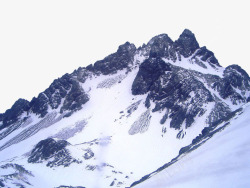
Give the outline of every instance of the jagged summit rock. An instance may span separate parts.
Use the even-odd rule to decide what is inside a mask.
[[[145,48],[150,48],[149,57],[163,57],[171,60],[175,62],[176,60],[181,61],[181,57],[182,55],[185,59],[191,56],[194,58],[198,57],[202,59],[203,61],[207,61],[212,64],[219,66],[219,64],[213,53],[210,51],[205,47],[200,47],[196,39],[194,34],[189,30],[185,29],[178,39],[178,40],[174,41],[166,34],[161,34],[152,38],[147,44]],[[195,54],[193,53],[196,52]]]
[[[153,45],[155,43],[161,43],[163,41],[168,43],[171,44],[173,43],[172,39],[167,35],[169,34],[161,34],[159,35],[158,35],[152,38],[147,44],[148,45]]]
[[[120,46],[119,47],[116,53],[114,53],[108,56],[102,60],[98,61],[92,66],[87,66],[88,70],[93,71],[97,73],[101,73],[105,75],[116,73],[119,70],[126,68],[133,63],[133,59],[136,49],[135,45],[128,42],[126,42],[126,43]]]
[[[0,121],[4,122],[2,126],[0,126],[0,130],[2,128],[8,127],[7,126],[12,124],[17,121],[19,116],[23,114],[22,113],[27,111],[31,108],[30,107],[29,101],[28,101],[24,99],[18,99],[13,105],[10,109],[6,110],[7,111],[3,114],[2,115],[1,113],[2,117],[0,117]]]
[[[131,42],[128,42],[124,43],[125,44],[119,46],[117,52],[117,53],[122,55],[123,54],[127,52],[133,53],[136,49],[135,45],[130,43]]]
[[[169,37],[167,34],[162,34],[152,38],[148,43],[147,45],[150,46],[150,52],[149,56],[152,57],[170,57],[173,52],[173,42]]]
[[[199,49],[199,45],[197,41],[196,40],[195,36],[190,30],[186,29],[185,29],[178,39],[179,40],[175,41],[175,45],[178,52],[179,51],[181,55],[183,55],[185,58],[190,56],[191,55],[198,49]]]

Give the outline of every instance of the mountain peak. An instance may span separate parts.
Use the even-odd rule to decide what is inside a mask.
[[[172,39],[166,34],[164,33],[159,35],[158,35],[152,38],[148,43],[148,45],[154,45],[152,44],[156,43],[160,41],[164,41],[169,43],[173,43]]]
[[[3,124],[4,125],[0,126],[0,129],[12,124],[13,123],[18,119],[18,115],[19,116],[24,112],[28,111],[30,107],[29,105],[29,101],[21,98],[17,100],[10,109],[6,110],[6,112],[0,116],[0,120],[1,118],[3,122]]]
[[[147,45],[150,47],[150,57],[160,57],[169,56],[169,51],[168,51],[171,46],[173,46],[173,42],[171,38],[166,34],[161,34],[154,37],[149,41]]]
[[[190,30],[186,29],[185,29],[180,36],[176,42],[175,40],[176,48],[180,49],[179,50],[181,55],[184,55],[182,56],[187,57],[194,53],[198,48],[199,50],[199,45],[195,37],[195,36]]]
[[[134,52],[136,49],[135,45],[129,42],[125,42],[125,43],[119,46],[117,52],[119,53]]]
[[[194,34],[192,33],[193,32],[188,29],[184,29],[184,30],[181,35],[187,35],[194,36]]]

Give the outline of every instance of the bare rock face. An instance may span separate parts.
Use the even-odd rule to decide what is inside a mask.
[[[144,94],[151,90],[153,85],[159,78],[159,77],[165,73],[165,71],[169,71],[171,70],[169,66],[162,60],[159,58],[150,58],[146,60],[140,65],[140,67],[138,73],[132,85],[132,94],[135,95]]]
[[[31,152],[30,157],[29,155],[28,162],[31,163],[39,163],[46,162],[48,167],[61,166],[61,165],[65,167],[69,166],[72,163],[78,163],[82,162],[73,158],[70,154],[66,147],[71,144],[64,140],[55,141],[55,140],[51,138],[49,138],[39,142]]]
[[[31,102],[30,101],[31,111],[43,117],[47,114],[48,108],[50,107],[53,109],[57,109],[61,104],[64,98],[64,102],[60,110],[60,112],[67,110],[75,111],[80,109],[82,105],[86,103],[89,99],[88,97],[80,86],[78,81],[72,78],[72,76],[66,73],[63,77],[56,80],[50,85],[50,87],[43,92],[39,94],[38,98],[33,98]]]
[[[18,99],[11,108],[12,109],[8,109],[4,114],[0,114],[0,121],[4,122],[2,126],[0,126],[0,131],[3,128],[7,127],[7,126],[12,124],[18,120],[18,118],[22,113],[27,111],[30,107],[29,102],[27,100],[23,99]]]
[[[88,66],[87,69],[97,73],[101,73],[105,75],[109,74],[113,74],[117,72],[119,70],[126,68],[133,63],[133,59],[135,54],[136,48],[134,44],[129,44],[131,43],[127,42],[126,43],[120,46],[119,47],[116,53],[112,54],[108,56],[102,60],[98,61],[93,65],[95,66]]]
[[[195,36],[190,30],[186,29],[185,29],[176,42],[175,40],[175,46],[176,50],[180,52],[180,54],[184,56],[185,58],[191,56],[198,48],[199,50],[199,45],[197,41],[196,40]]]
[[[156,105],[153,112],[165,109],[169,109],[169,115],[164,115],[165,120],[168,117],[172,118],[170,126],[174,128],[179,129],[181,124],[186,120],[186,127],[189,127],[194,122],[194,118],[198,115],[202,115],[207,110],[203,108],[203,104],[214,101],[213,97],[201,81],[194,76],[193,73],[183,69],[174,67],[170,68],[172,66],[165,63],[164,68],[159,68],[161,71],[156,72],[159,74],[154,73],[152,77],[148,76],[151,74],[146,74],[144,81],[140,71],[140,69],[135,80],[132,86],[132,94],[144,94],[148,92],[148,99],[149,99],[156,103]],[[142,70],[146,70],[151,69],[142,67]],[[145,66],[148,64],[144,62],[141,66]],[[149,67],[153,65],[150,63]],[[140,79],[142,81],[136,81]],[[139,87],[142,90],[138,90]],[[136,88],[136,84],[138,85]]]
[[[173,47],[174,42],[169,38],[167,34],[162,34],[152,38],[147,45],[150,46],[150,52],[149,57],[155,58],[156,57],[166,57],[174,59],[175,55],[175,51]]]
[[[250,80],[248,75],[240,66],[236,65],[231,65],[226,68],[224,72],[224,77],[221,82],[216,82],[214,85],[214,86],[220,94],[223,99],[227,99],[228,98],[232,100],[234,104],[245,102],[250,99],[249,98],[248,96],[245,96],[247,90],[248,91],[250,89],[249,80]],[[239,93],[235,90],[241,91],[241,93]]]
[[[80,85],[78,80],[75,80],[72,75],[66,74],[63,76],[53,81],[53,83],[43,92],[38,95],[38,97],[34,97],[30,102],[24,99],[20,99],[13,105],[11,109],[7,110],[4,114],[0,114],[0,121],[2,121],[2,126],[0,126],[0,130],[14,123],[17,123],[23,120],[18,118],[24,113],[24,117],[29,115],[30,113],[34,113],[41,117],[45,117],[48,113],[48,109],[50,108],[54,110],[59,108],[60,113],[67,111],[69,115],[78,110],[81,109],[82,105],[89,101],[89,97],[85,92]]]
[[[218,61],[214,55],[214,53],[209,50],[204,46],[204,47],[199,48],[194,54],[192,58],[193,59],[197,61],[200,63],[202,63],[201,61],[205,61],[206,62],[207,62],[213,67],[215,65],[220,67],[220,65]],[[200,62],[199,59],[200,57],[200,59],[201,60]],[[207,68],[206,66],[203,68]]]
[[[165,123],[167,118],[171,118],[170,126],[176,129],[180,128],[181,124],[185,121],[187,127],[191,126],[196,116],[202,116],[206,111],[206,105],[210,102],[215,102],[216,104],[208,120],[210,125],[221,118],[225,118],[228,114],[232,112],[230,109],[221,99],[229,99],[234,105],[243,104],[249,101],[248,91],[250,90],[249,83],[249,77],[247,73],[238,66],[234,65],[227,67],[224,71],[223,78],[213,75],[202,74],[192,70],[189,70],[174,66],[165,62],[158,58],[148,58],[141,64],[136,77],[132,85],[132,94],[136,95],[147,94],[147,99],[146,106],[149,107],[150,101],[153,101],[156,105],[152,112],[167,109],[169,114],[165,114],[163,118]],[[215,95],[216,91],[219,95]]]
[[[195,36],[190,30],[186,29],[185,29],[178,39],[174,42],[169,38],[167,34],[162,34],[152,38],[147,45],[150,49],[150,52],[149,57],[164,57],[170,59],[174,61],[179,60],[181,60],[181,55],[185,58],[190,57],[194,52],[200,48]],[[202,49],[198,55],[202,55],[202,56],[206,55],[207,56],[203,58],[205,58],[209,55],[211,55],[210,53],[206,54],[207,50],[203,47]]]

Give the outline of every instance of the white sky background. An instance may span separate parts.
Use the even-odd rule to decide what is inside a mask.
[[[53,80],[80,67],[84,67],[97,61],[116,51],[118,46],[128,41],[135,44],[137,48],[147,42],[154,36],[165,32],[175,41],[186,27],[190,29],[195,35],[200,46],[205,46],[213,52],[223,67],[233,64],[238,64],[250,74],[249,50],[250,38],[250,0],[244,0],[155,0],[80,0],[69,1],[61,0],[43,0],[39,1],[29,0],[0,0],[0,112],[4,112],[19,98],[30,100],[49,87]]]

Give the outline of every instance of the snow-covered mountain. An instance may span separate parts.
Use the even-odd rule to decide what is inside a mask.
[[[240,130],[245,131],[249,130],[246,119],[249,110],[248,103],[250,99],[250,80],[248,74],[237,65],[232,65],[225,68],[221,67],[214,54],[205,47],[200,47],[193,33],[185,29],[177,41],[172,41],[167,34],[162,34],[152,38],[149,42],[138,48],[128,42],[120,46],[116,52],[97,62],[93,65],[78,69],[57,79],[43,92],[29,102],[23,99],[16,101],[12,108],[0,115],[0,187],[34,187],[38,188],[51,187],[79,187],[94,188],[117,187],[158,187],[152,183],[155,179],[159,179],[159,187],[172,186],[159,177],[167,171],[177,181],[189,179],[194,182],[194,177],[186,175],[192,166],[198,166],[208,161],[202,158],[202,154],[206,152],[208,156],[223,156],[224,149],[219,148],[231,147],[215,139],[221,135],[228,142],[235,137],[240,135]],[[175,167],[186,162],[185,168],[176,172]],[[246,157],[249,152],[241,155],[242,150],[235,150],[241,156]],[[230,137],[226,131],[237,129]],[[192,171],[193,176],[202,175],[197,171]],[[187,160],[194,156],[200,156],[191,160],[192,164]],[[248,139],[244,137],[246,145],[250,143]],[[203,165],[203,171],[207,170],[208,166]],[[228,162],[234,163],[236,157]],[[241,179],[245,177],[238,174]],[[244,180],[249,185],[250,181]],[[245,122],[242,126],[241,121]]]

